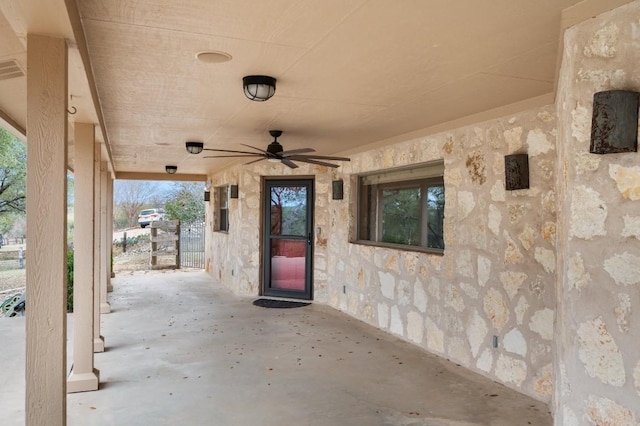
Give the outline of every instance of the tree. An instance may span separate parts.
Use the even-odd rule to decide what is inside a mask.
[[[129,227],[135,227],[137,224],[137,217],[143,206],[156,196],[158,189],[158,183],[151,181],[116,180],[114,184],[114,200],[119,208],[123,211],[128,221]]]
[[[203,183],[197,182],[180,182],[174,184],[174,188],[165,205],[165,209],[170,219],[174,220],[179,219],[181,222],[188,223],[204,221],[205,217],[205,205],[203,195],[204,187]]]
[[[8,213],[25,213],[26,177],[26,147],[24,143],[5,130],[0,127],[0,215],[4,215]]]
[[[278,235],[305,235],[307,223],[306,211],[306,192],[303,187],[271,187],[271,233]]]
[[[420,234],[419,230],[421,213],[420,206],[421,195],[420,188],[406,188],[404,189],[387,189],[383,190],[383,230],[382,241],[386,242],[409,245],[419,245],[420,241]]]

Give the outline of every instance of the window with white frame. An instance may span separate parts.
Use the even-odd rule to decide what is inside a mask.
[[[228,232],[229,228],[229,216],[228,212],[229,198],[229,189],[228,184],[224,186],[220,186],[215,188],[215,198],[217,218],[216,222],[216,231]]]
[[[385,246],[407,246],[421,250],[438,253],[442,253],[444,249],[444,209],[445,205],[444,170],[444,162],[437,162],[400,169],[387,170],[359,176],[358,233],[358,240]]]

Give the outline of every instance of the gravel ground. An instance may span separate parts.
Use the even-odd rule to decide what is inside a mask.
[[[150,244],[148,242],[138,247],[133,247],[126,253],[121,253],[121,250],[114,250],[113,268],[114,274],[138,271],[150,270]],[[0,260],[0,302],[8,295],[12,294],[11,290],[20,289],[24,289],[26,281],[26,269],[19,269],[18,260]],[[175,265],[175,256],[162,256],[158,258],[158,269],[165,269]],[[149,228],[143,229],[138,228],[127,230],[127,236],[130,237],[141,234],[149,233]],[[20,246],[4,246],[0,251],[17,251]],[[114,233],[114,240],[122,239],[122,232]]]
[[[17,261],[5,260],[7,261],[0,261],[0,299],[9,294],[14,293],[9,290],[24,289],[26,281],[26,269],[19,269]],[[114,261],[113,268],[115,273],[144,270],[150,269],[149,262],[149,246],[146,251],[142,250],[114,256]],[[160,258],[161,260],[160,264],[163,265],[169,264],[173,258],[169,256]]]
[[[20,289],[25,287],[26,275],[26,269],[15,269],[13,270],[8,270],[0,271],[0,294],[8,290]]]

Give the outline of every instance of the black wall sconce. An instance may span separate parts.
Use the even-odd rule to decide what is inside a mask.
[[[335,200],[342,200],[343,198],[343,180],[335,180],[333,181],[332,182],[332,199]]]
[[[237,199],[239,196],[239,192],[238,185],[230,185],[230,198],[235,199]]]
[[[210,201],[210,191],[205,191],[204,194],[204,201]]]
[[[529,189],[529,175],[528,154],[514,154],[505,156],[505,189],[510,190]]]
[[[623,90],[601,91],[594,94],[590,152],[594,154],[602,154],[632,152],[637,152],[637,140],[639,92]]]

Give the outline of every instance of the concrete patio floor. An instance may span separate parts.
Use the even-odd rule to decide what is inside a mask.
[[[96,355],[96,366],[100,371],[100,391],[68,395],[68,425],[348,425],[459,426],[482,425],[549,425],[553,422],[546,405],[475,374],[325,306],[317,305],[292,309],[269,309],[252,306],[252,298],[238,298],[212,282],[212,278],[203,272],[165,271],[120,276],[113,280],[114,292],[109,294],[113,313],[102,316],[102,329],[107,351]],[[4,319],[0,321],[0,335],[11,342],[5,352],[0,351],[0,361],[5,375],[0,387],[0,411],[6,424],[24,424],[24,320]]]

